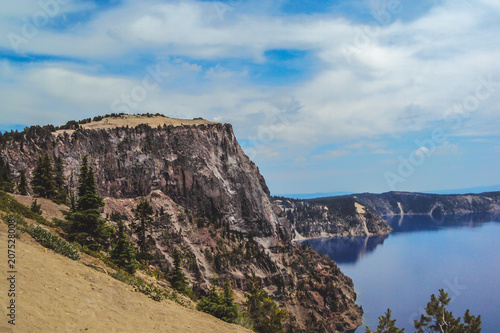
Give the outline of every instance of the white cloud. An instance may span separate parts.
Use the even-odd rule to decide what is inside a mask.
[[[426,147],[422,147],[418,148],[415,152],[415,154],[420,156],[424,156],[429,154],[429,149]]]
[[[343,156],[349,155],[350,153],[349,151],[341,149],[337,150],[329,150],[324,153],[316,155],[315,155],[311,158],[316,159],[328,159],[326,160],[336,159]]]
[[[459,145],[460,144],[456,144],[450,143],[448,140],[441,145],[436,147],[436,149],[434,153],[435,156],[458,155],[459,155],[463,152]]]
[[[128,73],[126,68],[137,59],[147,58],[164,66],[172,75],[131,112],[160,112],[172,116],[191,118],[200,116],[232,123],[239,139],[258,138],[260,132],[270,128],[277,113],[285,118],[278,131],[273,131],[273,139],[266,143],[262,158],[276,159],[276,151],[287,150],[279,155],[289,154],[289,160],[309,154],[314,148],[334,144],[346,147],[315,157],[327,160],[345,156],[352,149],[382,155],[395,153],[381,140],[387,137],[402,137],[405,133],[434,128],[449,107],[474,93],[480,76],[489,75],[500,81],[498,32],[500,28],[500,11],[496,0],[483,0],[470,4],[464,1],[444,1],[422,17],[412,21],[401,21],[395,14],[393,23],[382,27],[361,47],[356,46],[356,34],[367,26],[329,15],[307,16],[271,15],[265,11],[275,5],[269,3],[237,6],[222,21],[212,3],[187,0],[171,2],[149,1],[130,1],[96,14],[90,21],[66,30],[44,29],[22,46],[25,54],[43,54],[80,59],[79,65],[53,61],[26,65],[7,61],[0,62],[0,96],[3,106],[2,117],[8,117],[10,122],[61,122],[71,118],[81,118],[109,112],[112,101],[141,83],[145,70],[140,68]],[[252,81],[244,64],[263,64],[265,50],[289,48],[307,51],[314,60],[314,68],[302,81],[279,86],[258,84]],[[450,135],[496,135],[500,124],[500,86]],[[38,11],[38,2],[33,0],[0,9],[0,46],[8,50],[12,47],[4,37],[10,31],[20,31],[23,17]],[[238,59],[243,68],[227,68],[216,62],[220,59]],[[348,62],[342,50],[344,43],[360,49]],[[443,153],[460,152],[460,147],[450,143],[437,149]],[[61,15],[83,9],[74,4],[61,11]],[[107,66],[114,67],[114,74],[105,71]]]

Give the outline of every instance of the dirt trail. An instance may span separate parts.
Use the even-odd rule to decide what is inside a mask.
[[[106,275],[44,248],[27,235],[23,235],[21,240],[17,239],[16,249],[17,269],[17,315],[14,329],[7,322],[6,314],[8,281],[4,277],[6,270],[6,262],[7,226],[2,222],[0,226],[0,250],[3,255],[0,268],[2,273],[0,285],[1,314],[0,321],[0,332],[151,332],[251,332],[239,326],[228,324],[206,314],[184,308],[170,301],[155,302],[143,294],[132,291],[130,287]]]

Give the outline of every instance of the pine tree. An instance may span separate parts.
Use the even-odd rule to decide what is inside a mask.
[[[69,180],[68,191],[70,208],[72,212],[75,212],[77,208],[77,202],[76,193],[77,185],[75,179],[74,173],[72,172],[71,172]]]
[[[9,164],[3,159],[1,155],[0,156],[0,190],[2,190],[8,192],[13,192],[14,186],[13,182],[12,184],[11,172]]]
[[[54,173],[51,162],[50,158],[47,153],[43,156],[40,156],[38,160],[37,165],[33,173],[33,178],[31,184],[34,192],[41,197],[51,199],[56,193],[56,184],[54,178]]]
[[[388,309],[384,316],[380,316],[379,319],[379,324],[376,331],[371,331],[367,326],[365,332],[366,333],[404,333],[404,329],[400,329],[396,327],[395,326],[396,321],[395,319],[391,319],[391,311],[392,310]]]
[[[20,180],[19,184],[18,189],[19,194],[23,195],[27,195],[28,193],[27,186],[27,181],[25,173],[25,170],[21,170],[20,175]]]
[[[450,304],[450,299],[443,289],[440,289],[438,298],[433,294],[425,309],[426,315],[422,314],[419,320],[414,320],[414,326],[417,330],[417,333],[431,332],[444,333],[481,333],[481,316],[472,316],[467,309],[464,315],[464,322],[461,323],[461,317],[455,318],[452,313],[446,310],[446,306]],[[391,312],[389,308],[384,316],[379,317],[379,324],[375,332],[371,331],[367,326],[365,333],[400,333],[405,331],[395,327],[395,320],[391,320]]]
[[[244,294],[247,300],[245,303],[246,310],[245,314],[250,320],[255,331],[261,333],[280,333],[284,332],[283,325],[288,316],[287,312],[279,308],[274,301],[271,300],[267,294],[261,287],[260,281],[259,281],[254,274],[251,279],[249,279],[247,283],[248,293]]]
[[[168,273],[168,279],[173,289],[174,289],[181,293],[185,294],[188,290],[188,286],[189,284],[188,279],[182,270],[181,264],[182,260],[181,255],[177,249],[174,249],[172,256],[174,260],[174,269]]]
[[[37,200],[38,199],[34,198],[31,205],[30,210],[35,213],[37,214],[41,214],[41,204],[37,204]]]
[[[118,226],[118,238],[113,248],[110,253],[112,260],[120,267],[131,274],[134,274],[137,268],[137,262],[135,258],[135,251],[129,238],[125,231],[125,225],[121,219]]]
[[[215,278],[212,282],[211,288],[208,295],[202,298],[198,304],[196,308],[198,311],[202,311],[212,315],[222,320],[230,323],[234,323],[238,316],[238,309],[235,303],[234,304],[233,290],[231,289],[229,281],[226,281],[222,295],[217,291]]]
[[[461,323],[461,317],[455,318],[454,317],[451,312],[447,311],[445,307],[450,303],[450,299],[443,289],[439,289],[439,295],[436,299],[434,293],[431,297],[431,301],[427,303],[425,310],[427,315],[422,314],[420,320],[415,320],[414,325],[418,333],[429,332],[450,332],[473,333],[481,333],[481,316],[476,317],[470,315],[469,310],[466,311],[464,315],[464,323]]]
[[[152,207],[146,200],[141,200],[134,210],[133,210],[135,217],[136,222],[134,226],[134,230],[138,237],[138,243],[140,251],[139,258],[147,260],[151,256],[148,253],[148,246],[146,237],[146,233],[153,221],[152,216],[155,213]]]
[[[223,320],[230,323],[234,323],[238,316],[238,308],[234,301],[234,292],[231,286],[229,281],[226,281],[223,290],[222,302],[224,311],[223,312],[223,316],[220,318]]]
[[[99,208],[104,206],[104,200],[98,195],[93,169],[89,164],[87,155],[83,156],[80,170],[78,194],[79,194],[75,212],[69,215],[70,224],[69,233],[70,239],[77,241],[93,250],[100,250],[109,240],[111,233],[111,229],[106,223],[106,221],[100,218]]]
[[[67,191],[65,187],[64,166],[61,158],[57,157],[54,162],[54,172],[55,190],[56,194],[55,195],[55,201],[59,203],[67,203],[68,195]]]
[[[98,210],[99,208],[104,206],[104,201],[99,195],[97,189],[94,172],[92,167],[89,163],[87,154],[82,157],[82,163],[80,171],[78,192],[77,211]]]

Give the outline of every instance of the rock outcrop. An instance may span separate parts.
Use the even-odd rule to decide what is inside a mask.
[[[299,240],[305,238],[318,238],[344,236],[363,236],[386,235],[390,233],[392,229],[384,219],[379,215],[350,197],[331,197],[306,200],[302,200],[282,198],[276,198],[275,202],[283,211],[291,225],[294,237]]]
[[[366,193],[354,195],[355,200],[382,215],[412,215],[427,214],[436,216],[450,214],[465,214],[481,212],[492,212],[500,210],[500,192],[494,192],[478,194],[456,195],[445,195],[402,192],[386,192],[388,193],[376,194]]]
[[[61,131],[33,137],[18,136],[16,140],[3,140],[0,144],[0,153],[9,164],[15,176],[25,169],[29,181],[39,155],[46,153],[53,158],[59,157],[63,160],[68,187],[72,187],[79,170],[81,156],[87,154],[94,165],[99,191],[106,201],[103,216],[116,212],[131,220],[132,210],[140,198],[148,199],[158,213],[149,240],[155,251],[155,264],[166,272],[171,268],[171,256],[174,246],[183,251],[183,265],[194,287],[199,290],[205,288],[208,280],[216,273],[221,279],[233,280],[233,287],[240,291],[246,289],[245,280],[254,272],[272,297],[291,314],[296,330],[314,329],[314,325],[322,325],[330,332],[352,330],[361,324],[362,310],[355,304],[356,296],[351,279],[342,274],[334,262],[304,246],[294,243],[289,222],[272,200],[264,180],[255,164],[249,160],[237,142],[230,124],[206,123],[187,125],[180,123],[175,126],[168,123],[147,125],[149,119],[144,119],[144,124],[129,126],[125,120],[120,127],[102,127],[89,125],[85,128]]]

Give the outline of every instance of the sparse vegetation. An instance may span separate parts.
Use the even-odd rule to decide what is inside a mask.
[[[77,249],[71,244],[62,238],[39,226],[32,226],[27,224],[21,217],[14,215],[10,214],[5,217],[5,221],[14,221],[17,226],[19,230],[23,231],[29,234],[38,242],[42,245],[73,260],[80,260],[80,255]]]
[[[36,198],[34,198],[30,207],[30,209],[33,213],[37,214],[41,214],[42,213],[41,208],[41,204],[38,204]]]
[[[14,188],[14,186],[12,182],[12,179],[11,172],[9,164],[5,161],[1,155],[0,156],[0,190],[8,192],[12,192]]]
[[[136,291],[143,293],[148,296],[154,300],[159,302],[164,299],[168,299],[173,301],[181,305],[185,306],[185,302],[174,292],[168,292],[166,289],[152,285],[141,279],[122,270],[118,270],[110,275],[120,281],[133,286]]]
[[[422,314],[419,320],[414,320],[414,326],[417,330],[417,333],[431,332],[446,333],[481,333],[481,316],[477,316],[470,315],[469,310],[465,311],[463,324],[460,317],[456,318],[445,308],[449,304],[451,300],[443,289],[440,289],[438,298],[433,294],[425,309],[426,315]],[[372,331],[367,327],[364,333],[400,333],[405,331],[396,327],[396,320],[391,319],[391,312],[389,308],[384,316],[379,317],[379,324],[376,331]]]
[[[216,281],[214,278],[209,293],[206,297],[203,297],[197,305],[196,309],[207,313],[212,315],[226,322],[231,323],[235,323],[238,316],[238,308],[234,302],[233,291],[228,280],[224,285],[222,294],[217,291]]]
[[[124,223],[120,219],[118,227],[118,238],[115,244],[110,252],[111,259],[120,267],[124,270],[131,274],[134,274],[137,268],[137,262],[135,258],[135,250],[132,245],[128,236],[125,231],[125,227]]]
[[[147,241],[146,234],[150,227],[153,221],[152,217],[154,213],[152,206],[145,200],[141,200],[133,211],[135,215],[135,219],[134,230],[138,237],[138,243],[140,251],[139,250],[138,259],[143,260],[148,260],[152,259],[152,255],[148,253],[149,247]]]
[[[53,202],[66,204],[68,200],[68,192],[65,187],[66,181],[64,175],[64,166],[61,158],[57,157],[54,162],[54,170],[55,192],[55,196]]]
[[[19,202],[14,198],[9,195],[4,191],[0,191],[0,210],[5,212],[19,215],[25,218],[32,219],[36,221],[41,224],[49,226],[55,226],[40,215],[34,212],[24,205]]]
[[[27,195],[28,193],[28,186],[26,177],[25,172],[25,170],[21,170],[20,173],[20,179],[18,187],[18,191],[20,195]]]
[[[106,221],[100,218],[99,208],[104,206],[103,199],[98,195],[93,169],[88,160],[88,156],[84,155],[82,158],[79,180],[78,195],[78,200],[75,212],[67,215],[69,222],[68,234],[70,239],[78,242],[83,245],[88,247],[93,250],[99,250],[107,247],[109,242],[109,238],[112,232],[112,228],[107,225]]]
[[[244,305],[245,307],[245,311],[244,315],[249,319],[253,330],[259,333],[284,333],[284,323],[288,316],[288,313],[284,310],[279,308],[274,301],[270,299],[267,293],[262,289],[260,281],[259,281],[254,274],[247,282],[248,293],[245,293],[246,301]]]
[[[53,250],[58,253],[62,254],[73,260],[79,260],[80,256],[76,248],[65,240],[60,237],[55,235],[39,226],[34,227],[29,227],[25,230],[36,240],[42,245]]]
[[[51,161],[49,156],[46,152],[43,156],[39,156],[35,169],[33,172],[33,178],[31,182],[31,185],[35,194],[41,197],[50,199],[54,197],[56,193],[56,183],[54,177],[54,172]]]
[[[182,261],[181,255],[177,249],[174,249],[173,253],[174,265],[174,269],[170,272],[169,272],[167,276],[168,280],[171,284],[173,289],[193,299],[196,299],[192,290],[189,286],[189,281],[182,269],[181,263]]]

